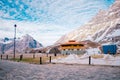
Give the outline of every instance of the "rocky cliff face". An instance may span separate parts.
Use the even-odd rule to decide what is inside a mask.
[[[114,4],[106,11],[100,10],[96,16],[94,17],[93,18],[91,21],[86,24],[87,25],[82,26],[76,30],[72,31],[69,33],[61,37],[56,43],[57,44],[63,43],[69,40],[83,41],[88,40],[95,42],[101,43],[101,44],[114,42],[115,43],[120,44],[120,1],[118,0],[116,0]]]
[[[28,34],[22,37],[23,38],[16,39],[16,52],[19,53],[23,53],[28,51],[28,53],[30,49],[35,48],[41,48],[42,46],[42,44],[38,42],[29,35]],[[14,44],[14,40],[13,39],[5,38],[6,39],[2,39],[0,45],[0,53],[13,53]],[[3,42],[2,43],[2,41],[3,41]]]

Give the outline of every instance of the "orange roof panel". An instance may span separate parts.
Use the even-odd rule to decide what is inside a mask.
[[[82,44],[79,42],[74,41],[76,40],[70,40],[67,42],[60,45],[65,45],[76,44]]]

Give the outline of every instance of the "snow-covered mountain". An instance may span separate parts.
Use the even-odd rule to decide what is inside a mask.
[[[26,35],[21,37],[21,38],[16,39],[16,52],[21,53],[26,52],[31,49],[34,48],[39,48],[43,47],[42,44],[37,41],[30,36],[31,35],[26,34]],[[14,43],[14,39],[10,39],[6,37],[6,38],[0,40],[0,53],[4,53],[2,52],[9,53],[13,53]]]
[[[93,17],[93,19],[86,24],[73,31],[72,31],[65,35],[60,38],[56,43],[57,44],[63,43],[69,40],[83,41],[87,40],[91,40],[91,41],[103,44],[109,43],[113,43],[113,42],[117,44],[120,44],[120,0],[116,0],[114,4],[107,10],[106,11],[102,10],[101,9],[95,17]]]

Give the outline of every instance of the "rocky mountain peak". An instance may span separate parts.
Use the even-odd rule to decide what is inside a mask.
[[[25,35],[20,38],[16,39],[16,52],[21,53],[27,52],[25,51],[27,50],[29,52],[28,50],[34,48],[39,48],[43,47],[42,44],[37,41],[31,36],[27,34]],[[7,41],[1,43],[0,46],[0,53],[4,52],[7,53],[12,53],[13,51],[13,49],[14,45],[13,47],[14,42],[13,41],[15,40],[11,39],[13,40],[9,40],[9,38],[4,39]]]
[[[111,21],[112,21],[112,20],[120,18],[120,0],[116,0],[113,5],[112,4],[108,10],[100,10],[95,17],[93,17],[89,23],[90,24],[98,24],[108,21],[106,22]]]
[[[28,34],[25,35],[20,38],[20,40],[25,41],[33,40],[33,37],[32,37]]]
[[[29,34],[25,34],[27,35],[21,36],[24,38],[32,38]]]

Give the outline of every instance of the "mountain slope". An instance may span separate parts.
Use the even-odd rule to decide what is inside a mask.
[[[90,22],[83,26],[82,26],[79,28],[61,37],[56,43],[57,44],[63,43],[69,40],[73,39],[79,41],[91,40],[92,41],[102,43],[114,42],[118,44],[120,44],[120,34],[117,33],[120,33],[120,1],[118,0],[116,0],[114,4],[106,11],[100,10],[98,14],[94,17],[93,18]]]
[[[41,48],[42,46],[42,44],[38,42],[29,35],[28,34],[22,37],[23,38],[16,39],[16,52],[21,53],[26,52],[32,48]],[[1,53],[5,52],[6,53],[13,53],[14,44],[14,40],[13,39],[11,40],[10,41],[8,37],[8,41],[3,41],[5,42],[0,43],[0,49]],[[4,40],[5,40],[5,39],[4,38]],[[9,43],[8,44],[8,42],[9,42]]]

